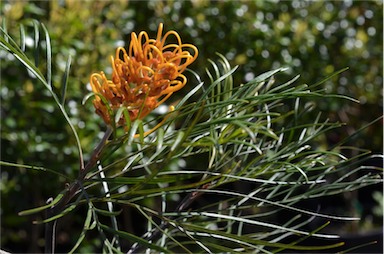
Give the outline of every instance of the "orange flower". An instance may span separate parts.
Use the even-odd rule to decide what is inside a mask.
[[[115,58],[111,55],[111,61],[113,69],[112,78],[110,81],[103,72],[91,74],[90,81],[92,89],[96,96],[93,101],[96,111],[104,120],[107,124],[111,124],[111,113],[116,112],[119,108],[124,107],[128,110],[131,121],[144,118],[153,110],[168,99],[174,92],[179,90],[185,86],[187,79],[182,73],[197,57],[198,51],[194,45],[190,44],[183,44],[180,37],[176,31],[169,31],[162,37],[163,25],[162,22],[159,26],[156,39],[150,39],[147,33],[143,31],[137,36],[135,32],[131,33],[131,40],[128,51],[121,47],[117,48]],[[118,122],[118,125],[125,125],[125,120],[122,115]],[[166,44],[170,37],[174,37],[174,43]],[[192,54],[187,49],[193,50]]]

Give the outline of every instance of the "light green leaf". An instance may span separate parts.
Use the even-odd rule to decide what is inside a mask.
[[[116,230],[107,226],[103,224],[100,224],[100,227],[105,230],[117,235],[122,238],[126,239],[133,243],[139,243],[139,244],[156,251],[167,253],[171,253],[170,251],[166,249],[155,244],[153,244],[143,239],[142,238],[124,231]]]
[[[22,211],[18,213],[20,216],[24,216],[34,214],[47,209],[50,208],[56,204],[61,200],[64,195],[63,193],[60,193],[52,202],[46,205],[39,207],[27,210]]]
[[[68,253],[73,254],[80,245],[84,239],[86,235],[87,231],[91,229],[92,211],[93,206],[92,205],[90,202],[88,209],[87,216],[84,223],[83,229],[74,246]]]
[[[63,105],[64,107],[65,101],[67,88],[68,82],[69,73],[71,64],[71,55],[69,55],[66,64],[65,70],[63,74],[61,88],[61,105]]]

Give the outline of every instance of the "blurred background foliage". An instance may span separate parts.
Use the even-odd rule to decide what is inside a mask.
[[[348,124],[319,141],[319,145],[327,147],[353,134],[359,129],[382,115],[382,86],[383,18],[382,1],[208,1],[204,0],[184,1],[94,1],[61,0],[57,1],[1,1],[1,15],[9,32],[17,38],[21,24],[28,34],[33,34],[33,19],[38,20],[46,25],[51,37],[53,70],[53,83],[59,89],[68,56],[72,57],[67,96],[67,110],[78,131],[85,154],[90,154],[105,127],[93,110],[92,104],[81,105],[82,98],[90,91],[89,78],[91,73],[103,70],[110,75],[109,58],[118,46],[128,45],[130,32],[146,30],[153,37],[159,23],[163,21],[165,30],[177,30],[185,42],[194,43],[199,49],[199,57],[191,68],[204,77],[208,59],[217,59],[216,52],[223,54],[234,65],[241,65],[234,76],[235,84],[244,83],[263,72],[283,66],[290,68],[287,74],[278,76],[283,80],[300,73],[300,83],[313,84],[337,70],[349,66],[349,70],[326,82],[324,87],[328,93],[336,93],[350,96],[359,100],[359,104],[341,100],[315,100],[325,117]],[[1,70],[1,156],[3,161],[54,168],[74,178],[77,174],[78,164],[76,146],[64,119],[53,105],[50,96],[36,80],[7,52],[0,50]],[[18,211],[43,204],[48,197],[58,193],[64,188],[66,181],[51,175],[35,172],[3,168],[1,174],[1,188],[2,246],[20,246],[15,251],[28,251],[37,252],[43,244],[41,226],[31,225],[29,219],[16,215]],[[348,145],[382,153],[382,120],[365,129],[349,141]],[[379,212],[366,212],[359,201],[364,198],[374,207],[376,203],[370,190],[352,195],[349,209],[359,216],[367,214],[364,226],[370,229],[383,226]],[[58,237],[58,243],[67,241],[71,237],[65,229]],[[34,48],[35,37],[26,37],[26,47]],[[70,228],[76,220],[68,221],[63,227]],[[181,94],[192,88],[187,86]],[[353,230],[358,231],[363,225],[359,226]]]

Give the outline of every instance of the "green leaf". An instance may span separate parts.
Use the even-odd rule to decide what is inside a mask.
[[[348,67],[341,69],[337,71],[326,77],[318,82],[314,83],[316,84],[311,85],[311,88],[314,88],[322,84],[336,76],[337,76],[343,72],[344,72],[350,68]]]
[[[68,79],[70,70],[71,62],[71,55],[68,55],[68,61],[67,59],[65,70],[63,74],[61,88],[61,105],[63,105],[64,107],[65,102],[66,94],[68,83]]]
[[[25,52],[26,45],[25,34],[25,29],[23,25],[21,23],[20,26],[20,43],[21,47],[20,47],[23,52]]]
[[[101,224],[99,224],[101,228],[114,234],[119,236],[120,237],[128,240],[132,242],[133,243],[137,243],[148,248],[161,252],[167,253],[171,253],[170,251],[162,247],[155,244],[153,244],[145,240],[140,237],[134,235],[124,231],[116,230],[105,225]]]
[[[157,131],[156,142],[157,142],[156,151],[158,152],[162,151],[163,147],[164,135],[164,130],[163,128],[159,128]]]
[[[43,167],[30,165],[20,164],[8,162],[2,161],[0,161],[0,165],[12,167],[22,168],[41,171],[52,173],[58,176],[60,176],[68,180],[72,180],[72,179],[65,175],[61,173],[54,170]]]
[[[39,24],[37,20],[33,20],[34,34],[34,57],[35,61],[34,64],[35,66],[39,66],[39,61],[40,49],[39,45],[40,43],[40,39]]]
[[[201,83],[194,87],[191,91],[187,93],[188,94],[184,96],[176,106],[175,108],[178,109],[182,106],[184,105],[184,103],[198,91],[201,89],[204,84],[204,82],[201,82]]]
[[[184,139],[185,137],[185,133],[183,131],[179,131],[177,134],[177,135],[176,139],[175,139],[173,144],[170,150],[173,151],[175,151],[177,147],[179,147],[181,143]]]
[[[117,215],[121,214],[122,210],[118,211],[112,211],[112,212],[107,210],[99,209],[95,207],[93,209],[99,214],[106,216],[119,216]]]
[[[342,246],[344,243],[342,242],[334,244],[321,246],[302,246],[291,244],[273,243],[275,242],[260,240],[256,239],[242,235],[243,236],[238,236],[234,234],[230,234],[217,230],[213,230],[194,225],[195,224],[183,224],[183,227],[190,230],[196,234],[200,231],[202,236],[211,237],[215,239],[224,239],[228,241],[237,243],[242,244],[253,244],[257,246],[264,246],[275,247],[293,250],[309,250],[313,251],[330,249]]]
[[[52,82],[52,52],[50,38],[48,31],[44,24],[41,24],[42,27],[45,35],[46,49],[46,56],[47,64],[46,62],[47,70],[47,82],[48,84],[51,88],[53,91]]]
[[[176,177],[172,176],[159,176],[159,175],[149,180],[147,180],[144,176],[138,177],[121,177],[117,176],[112,178],[107,178],[99,179],[95,178],[87,179],[88,182],[103,182],[103,181],[107,182],[111,184],[119,184],[124,185],[133,184],[137,184],[145,181],[148,184],[170,183],[178,182],[182,180],[186,180],[191,178],[193,176],[184,174]]]
[[[22,211],[18,213],[20,216],[24,216],[34,214],[47,209],[50,208],[56,204],[61,200],[64,195],[63,193],[60,193],[52,202],[46,205],[39,207],[27,210]]]
[[[1,31],[5,34],[7,34],[7,22],[5,17],[3,15],[2,22]],[[8,37],[7,38],[6,36],[5,41],[8,42]]]
[[[78,206],[75,204],[73,204],[71,205],[62,211],[58,214],[56,215],[41,221],[35,221],[32,223],[37,224],[42,224],[57,220],[58,219],[64,216],[76,208]]]
[[[279,69],[268,71],[259,75],[253,79],[250,83],[258,83],[266,80],[270,78],[274,75],[279,72],[283,72],[287,70],[289,68],[279,68]]]
[[[87,231],[91,229],[92,211],[93,207],[91,203],[89,203],[87,215],[86,220],[85,218],[83,229],[80,235],[77,239],[77,241],[74,246],[68,253],[73,254],[76,250],[80,245],[84,239],[86,235]]]

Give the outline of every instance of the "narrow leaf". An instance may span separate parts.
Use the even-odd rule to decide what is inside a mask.
[[[53,90],[52,83],[52,53],[50,37],[47,29],[43,23],[41,23],[41,25],[44,31],[45,35],[46,48],[46,52],[47,64],[46,62],[47,68],[47,77],[46,75],[47,82],[51,89]]]
[[[224,236],[227,240],[235,242],[239,240],[243,242],[251,243],[259,245],[271,246],[272,247],[277,247],[294,250],[323,250],[335,248],[344,245],[342,242],[334,244],[321,246],[301,246],[290,244],[276,243],[268,241],[255,239],[245,236],[238,236],[234,234],[230,234],[217,230],[213,230],[192,224],[183,224],[184,228],[189,229],[193,232],[205,232],[209,234],[205,235],[210,237],[218,239],[222,239]]]
[[[279,69],[268,71],[264,73],[263,73],[256,77],[251,81],[249,82],[252,83],[256,83],[261,82],[271,77],[275,74],[279,72],[282,72],[287,70],[289,68],[279,68]]]
[[[2,19],[2,30],[4,34],[7,34],[7,24],[6,19],[4,16]],[[8,37],[5,37],[6,42],[8,42]]]
[[[71,62],[71,55],[69,55],[66,63],[65,72],[63,74],[61,88],[61,105],[64,105],[65,103],[66,94],[68,82],[69,73]]]
[[[75,209],[77,205],[76,204],[72,204],[72,205],[68,207],[60,213],[57,215],[51,217],[47,219],[40,221],[34,221],[33,224],[41,224],[50,222],[58,219],[64,216],[70,212],[74,209]]]
[[[26,46],[25,33],[25,29],[23,25],[21,23],[20,26],[20,47],[23,52],[25,51]]]
[[[157,144],[156,148],[156,152],[160,152],[161,151],[163,147],[164,135],[164,130],[163,128],[159,128],[157,132],[157,138],[156,140]]]
[[[39,24],[37,20],[35,20],[33,21],[34,31],[34,46],[35,50],[34,52],[35,62],[35,66],[38,66],[39,64],[39,52],[40,54],[39,45],[40,38],[39,29]]]
[[[142,238],[135,235],[131,234],[130,233],[118,230],[114,230],[114,229],[102,224],[100,224],[100,227],[105,230],[117,235],[122,238],[130,240],[133,243],[137,243],[153,250],[160,251],[158,252],[170,253],[170,251],[160,246],[153,244],[148,241],[147,241]]]
[[[191,97],[204,85],[204,82],[202,82],[196,86],[185,96],[183,98],[176,106],[175,108],[178,109]]]
[[[109,211],[101,209],[99,209],[95,207],[94,210],[98,213],[105,216],[118,216],[122,211],[123,210],[117,211]]]
[[[49,208],[51,207],[60,201],[64,194],[62,193],[60,193],[52,202],[46,205],[39,207],[27,210],[22,211],[17,214],[21,216],[30,215],[36,213]]]
[[[171,150],[172,153],[180,144],[181,142],[182,141],[184,140],[185,133],[183,131],[179,131],[175,140],[174,141],[174,142],[170,150]]]
[[[88,213],[87,211],[87,216],[84,223],[83,229],[75,245],[74,246],[69,252],[71,254],[75,252],[77,248],[78,248],[85,237],[87,231],[91,229],[90,225],[92,217],[92,206],[93,205],[89,204]]]
[[[326,81],[333,78],[333,77],[337,76],[341,73],[344,72],[349,69],[349,67],[345,67],[347,68],[344,68],[333,73],[329,76],[310,86],[310,88],[313,88],[319,86],[319,85],[324,83]]]
[[[71,180],[69,177],[61,173],[54,170],[38,166],[29,165],[13,163],[10,162],[0,161],[0,165],[12,167],[22,168],[27,169],[35,170],[49,172],[65,178]]]

